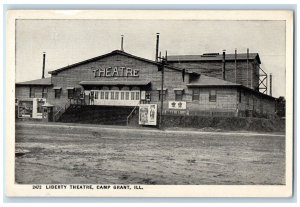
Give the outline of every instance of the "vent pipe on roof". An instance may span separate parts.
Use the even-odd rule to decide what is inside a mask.
[[[226,64],[225,59],[225,54],[226,50],[223,50],[223,53],[222,64],[223,62],[222,67],[222,77],[224,81],[225,79],[225,62]]]
[[[121,35],[121,51],[124,51],[123,44],[124,39],[123,41],[124,38],[124,35]]]
[[[270,79],[269,77],[270,81],[270,86],[269,84],[270,90],[270,96],[272,96],[272,73],[270,73]]]
[[[45,77],[45,62],[46,54],[47,53],[43,52],[43,62],[42,75],[42,79],[46,78]]]
[[[235,83],[237,83],[237,50],[235,47]]]
[[[158,58],[159,44],[159,33],[156,33],[156,52],[155,61],[158,62]]]
[[[247,81],[246,84],[248,88],[249,86],[249,48],[247,48]]]

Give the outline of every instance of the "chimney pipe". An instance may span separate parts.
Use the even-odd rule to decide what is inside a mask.
[[[272,96],[272,73],[270,73],[270,87],[269,85],[270,89],[270,96]]]
[[[222,64],[223,62],[222,67],[222,77],[224,81],[225,79],[225,62],[226,64],[225,59],[225,51],[227,50],[223,50],[223,53]]]
[[[47,53],[43,52],[43,64],[42,75],[42,79],[46,78],[45,77],[45,62],[46,54]]]
[[[123,44],[124,35],[121,35],[121,51],[124,51]]]
[[[237,83],[237,50],[235,47],[235,83]]]
[[[159,44],[159,33],[156,33],[156,54],[155,58],[156,62],[158,62],[158,58]]]
[[[247,48],[247,84],[246,84],[248,88],[249,86],[249,48]]]

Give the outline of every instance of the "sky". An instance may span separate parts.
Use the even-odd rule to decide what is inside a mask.
[[[285,96],[285,90],[286,86],[285,77],[285,69],[286,64],[285,59],[285,21],[224,21],[182,20],[17,20],[16,27],[16,82],[26,81],[41,78],[42,72],[42,54],[46,51],[46,77],[50,77],[48,72],[71,64],[108,53],[114,50],[120,49],[121,35],[124,35],[124,51],[137,56],[149,59],[154,60],[155,56],[156,33],[160,32],[160,49],[164,55],[166,49],[169,55],[199,55],[205,53],[217,52],[221,53],[224,48],[227,53],[234,53],[235,47],[238,53],[246,53],[248,47],[250,53],[259,53],[262,64],[261,67],[264,71],[273,75],[273,82],[272,93],[274,97]]]

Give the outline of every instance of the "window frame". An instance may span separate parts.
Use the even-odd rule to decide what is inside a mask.
[[[216,102],[217,100],[217,90],[215,89],[210,89],[209,94],[209,102]],[[214,96],[212,93],[214,90]]]
[[[48,92],[48,88],[44,87],[42,89],[42,98],[47,98]],[[46,91],[46,92],[45,93],[45,91]]]
[[[30,87],[29,94],[29,98],[35,98],[35,88],[34,87]]]
[[[164,90],[163,91],[162,97],[165,102],[167,99],[167,90],[168,89]],[[158,100],[161,101],[161,90],[158,90]]]
[[[129,91],[126,91],[125,94],[125,100],[127,100],[127,101],[131,99],[129,97],[130,95]]]
[[[62,94],[61,89],[54,89],[54,95],[55,99],[60,99],[61,97],[61,92]]]
[[[182,101],[183,99],[183,90],[174,90],[175,96],[175,101]]]
[[[130,100],[135,100],[135,92],[133,91],[131,91],[130,98]]]
[[[75,90],[73,89],[67,89],[68,93],[68,99],[74,99],[75,95],[74,97],[75,93]]]
[[[200,99],[200,88],[193,88],[192,91],[192,101],[199,101]],[[197,91],[197,93],[194,92]]]
[[[114,98],[116,98],[113,100],[119,100],[119,91],[116,91],[115,94]]]

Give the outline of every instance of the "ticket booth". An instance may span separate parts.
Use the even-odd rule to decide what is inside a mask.
[[[43,121],[49,122],[53,122],[54,120],[53,114],[53,110],[54,106],[48,103],[44,103],[46,104],[42,105],[43,111],[42,115]]]

